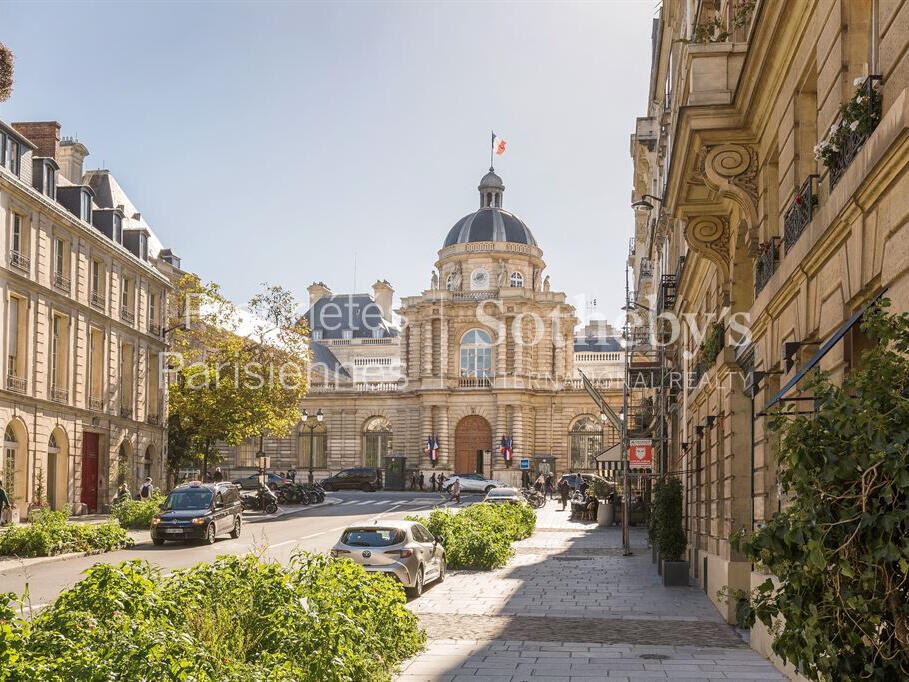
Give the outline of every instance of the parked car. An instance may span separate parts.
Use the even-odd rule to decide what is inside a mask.
[[[506,485],[498,480],[488,479],[478,473],[461,473],[459,474],[454,474],[445,480],[445,490],[449,491],[455,480],[459,480],[461,484],[461,488],[462,492],[482,492],[487,493],[492,489],[498,487],[503,487]]]
[[[353,525],[344,530],[339,540],[331,550],[331,556],[349,558],[369,572],[382,572],[394,577],[403,585],[410,596],[417,597],[421,595],[425,584],[436,580],[443,581],[446,573],[446,557],[444,548],[438,538],[434,538],[421,522],[383,519],[368,525]]]
[[[213,544],[217,536],[228,532],[233,539],[240,536],[242,524],[242,506],[238,487],[231,483],[203,483],[196,481],[175,488],[169,493],[159,512],[152,518],[150,527],[151,537],[154,544],[160,546],[167,540],[201,540],[207,544]]]
[[[559,483],[563,480],[567,480],[570,486],[574,490],[578,490],[583,482],[585,482],[589,485],[593,484],[594,479],[599,479],[608,484],[612,485],[609,481],[593,474],[579,473],[565,473],[559,478]]]
[[[381,471],[374,467],[360,467],[342,470],[320,482],[322,486],[326,491],[330,490],[334,491],[348,489],[362,490],[371,492],[382,488],[382,482]]]
[[[258,490],[259,486],[259,474],[255,473],[245,477],[234,480],[233,483],[244,490]],[[291,480],[272,472],[266,473],[266,484],[273,490],[283,485],[291,483]]]
[[[521,492],[514,488],[508,487],[498,487],[491,490],[487,493],[484,502],[495,504],[527,504],[524,496]]]

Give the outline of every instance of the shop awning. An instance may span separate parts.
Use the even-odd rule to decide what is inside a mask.
[[[806,365],[799,370],[793,378],[789,380],[771,400],[767,403],[762,412],[765,413],[778,402],[785,399],[786,394],[810,371],[817,365],[820,361],[847,332],[858,322],[869,307],[876,303],[886,290],[885,288],[876,296],[857,311],[828,339],[812,357]]]

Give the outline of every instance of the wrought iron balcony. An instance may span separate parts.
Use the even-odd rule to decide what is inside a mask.
[[[64,388],[59,388],[53,385],[50,390],[50,400],[61,403],[68,403],[68,390]]]
[[[55,272],[52,279],[52,283],[54,287],[69,294],[71,285],[71,279],[65,276],[60,272]]]
[[[665,310],[673,310],[677,296],[677,280],[675,274],[664,275],[661,276],[661,282],[659,296],[659,302],[658,309]]]
[[[119,416],[125,418],[132,418],[133,412],[132,407],[121,406],[119,412]]]
[[[853,130],[846,126],[842,135],[839,135],[837,140],[839,149],[829,168],[830,187],[831,191],[846,171],[864,144],[876,128],[881,119],[882,113],[882,98],[877,89],[877,85],[883,78],[879,75],[869,75],[858,89],[854,99],[855,103],[860,105],[862,118]]]
[[[28,272],[30,268],[30,259],[27,255],[15,250],[10,250],[9,255],[9,263],[10,265],[26,272]]]
[[[106,300],[104,294],[98,291],[92,291],[90,294],[89,302],[91,306],[99,310],[103,310],[105,306]]]
[[[778,238],[774,238],[769,242],[764,243],[755,265],[755,296],[757,296],[767,283],[776,270],[778,263]]]
[[[120,313],[121,320],[129,324],[133,324],[135,321],[135,313],[129,309],[125,307],[121,307],[121,315]]]
[[[805,228],[812,220],[815,208],[818,204],[817,185],[818,175],[809,175],[794,198],[792,205],[785,214],[784,223],[784,236],[786,252],[790,250],[798,240]]]
[[[26,379],[19,377],[10,372],[7,376],[6,386],[8,390],[22,394],[26,393],[27,387]]]
[[[490,377],[483,376],[475,377],[470,377],[466,376],[464,377],[459,377],[458,384],[458,388],[492,388],[492,381]]]
[[[89,397],[89,409],[96,411],[103,411],[103,401],[99,398],[93,397]]]

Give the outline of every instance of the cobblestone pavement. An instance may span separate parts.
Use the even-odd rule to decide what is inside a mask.
[[[566,521],[559,504],[551,502],[538,513],[538,531],[530,538],[516,544],[516,555],[504,568],[490,572],[451,572],[443,584],[429,586],[421,598],[411,601],[408,607],[419,616],[428,636],[428,649],[405,665],[396,682],[485,680],[507,682],[550,680],[733,679],[785,679],[772,665],[742,642],[704,595],[695,587],[663,588],[646,547],[644,528],[632,528],[633,557],[622,557],[620,530]]]

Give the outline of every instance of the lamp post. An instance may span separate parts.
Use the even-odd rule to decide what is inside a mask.
[[[315,422],[310,425],[309,420],[310,415],[306,409],[303,409],[302,416],[304,427],[308,429],[310,433],[310,449],[308,477],[308,481],[311,485],[314,481],[313,465],[314,455],[314,432],[318,425],[322,423],[324,416],[320,407],[315,414]]]

